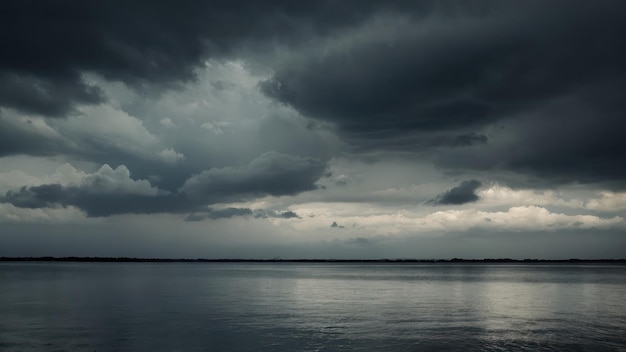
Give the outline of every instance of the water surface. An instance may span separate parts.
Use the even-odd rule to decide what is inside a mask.
[[[521,264],[391,264],[227,263],[47,263],[0,263],[0,351],[384,351],[626,351],[626,265]]]

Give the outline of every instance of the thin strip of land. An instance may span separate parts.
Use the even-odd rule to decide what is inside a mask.
[[[121,262],[125,263],[136,262],[160,262],[167,263],[171,262],[198,263],[277,263],[275,262],[284,263],[567,263],[580,264],[593,263],[606,264],[610,263],[615,264],[626,264],[626,259],[578,259],[574,258],[568,259],[522,259],[500,258],[468,259],[457,258],[447,259],[334,259],[282,259],[278,258],[270,259],[242,259],[238,258],[234,259],[207,259],[203,258],[191,259],[179,258],[175,259],[169,258],[145,258],[123,257],[78,257],[74,256],[66,257],[57,257],[45,256],[43,257],[0,257],[0,262],[100,262],[104,263],[109,262]]]

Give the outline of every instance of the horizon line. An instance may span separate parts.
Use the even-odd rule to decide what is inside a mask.
[[[2,256],[0,262],[21,262],[28,261],[51,262],[164,262],[217,262],[221,263],[228,262],[262,262],[273,263],[277,262],[294,263],[626,263],[626,258],[616,259],[601,258],[597,259],[582,259],[578,258],[558,259],[547,259],[527,258],[523,259],[503,258],[493,258],[471,259],[462,258],[440,259],[395,258],[364,259],[316,258],[309,259],[305,258],[286,259],[278,258],[269,259],[251,258],[152,258],[130,257],[90,257],[68,256],[61,257],[47,256],[14,257]]]

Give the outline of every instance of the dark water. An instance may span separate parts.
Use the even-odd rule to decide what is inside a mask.
[[[128,263],[0,263],[0,351],[373,351],[626,351],[626,266],[614,265],[371,265],[342,264]]]

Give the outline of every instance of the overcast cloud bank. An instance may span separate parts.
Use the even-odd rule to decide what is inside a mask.
[[[165,256],[203,253],[257,257],[289,257],[290,250],[305,257],[353,256],[390,257],[407,255],[412,247],[417,255],[457,256],[453,243],[497,232],[501,237],[467,247],[467,257],[490,251],[496,256],[510,248],[549,248],[537,256],[561,257],[563,247],[581,257],[618,256],[616,248],[626,249],[623,233],[626,204],[625,104],[622,95],[626,88],[626,4],[622,1],[400,1],[251,1],[207,2],[183,1],[31,2],[5,1],[0,21],[4,53],[0,58],[0,255],[31,254],[25,241],[55,243],[47,248],[74,248],[68,255],[86,255],[89,234],[107,241],[99,226],[117,229],[120,245],[98,255],[142,256],[157,252]],[[172,237],[163,232],[165,218]],[[33,242],[32,255],[40,254]]]

